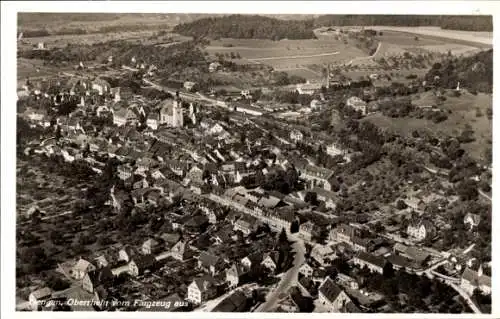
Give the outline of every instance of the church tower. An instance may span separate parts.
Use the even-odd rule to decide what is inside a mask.
[[[182,107],[181,103],[182,103],[180,99],[175,99],[177,100],[174,100],[172,112],[173,119],[172,120],[172,126],[175,127],[183,127],[183,116]]]

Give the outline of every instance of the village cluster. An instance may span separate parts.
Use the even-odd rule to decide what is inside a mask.
[[[483,273],[483,265],[463,251],[440,251],[426,246],[425,242],[439,236],[440,229],[448,227],[439,214],[431,218],[423,213],[426,206],[439,201],[453,202],[459,198],[426,189],[400,198],[406,204],[400,210],[396,202],[387,210],[376,211],[369,222],[361,221],[361,214],[335,211],[342,191],[336,188],[339,182],[333,171],[313,161],[298,150],[296,145],[324,145],[326,155],[348,164],[354,152],[339,145],[335,139],[316,135],[284,120],[292,107],[259,103],[245,104],[230,99],[221,100],[190,92],[195,83],[187,82],[176,92],[153,82],[153,67],[134,65],[113,71],[117,78],[138,69],[149,69],[141,83],[144,87],[169,93],[166,99],[154,99],[132,92],[128,87],[113,87],[101,77],[62,77],[49,81],[28,80],[18,95],[20,100],[31,99],[39,105],[46,101],[56,109],[69,101],[78,101],[78,106],[67,114],[51,114],[46,108],[30,106],[17,115],[34,127],[45,131],[41,139],[34,138],[23,151],[26,156],[62,157],[65,163],[85,162],[98,175],[106,174],[107,161],[116,160],[115,184],[110,187],[106,204],[118,213],[132,207],[132,214],[145,214],[152,209],[175,207],[179,209],[165,209],[163,216],[173,226],[170,232],[152,233],[138,245],[114,244],[104,250],[58,264],[57,270],[62,278],[71,282],[71,288],[59,291],[40,286],[29,295],[30,309],[45,310],[58,306],[47,300],[92,300],[88,303],[65,302],[73,310],[111,309],[151,311],[154,307],[164,311],[250,311],[261,309],[276,311],[359,312],[385,309],[384,296],[378,292],[359,288],[363,271],[384,275],[392,271],[401,271],[438,280],[456,289],[467,299],[477,289],[491,295],[491,278]],[[306,83],[292,88],[301,94],[320,96],[294,114],[313,113],[328,107],[319,87]],[[357,97],[345,97],[345,105],[363,115],[371,111],[368,103]],[[405,228],[391,222],[393,215],[407,215],[411,212],[421,212]],[[472,233],[482,221],[477,214],[467,214],[463,222]],[[351,275],[340,272],[332,277],[328,270],[346,261]],[[238,94],[239,100],[248,98],[252,92],[245,90]],[[377,222],[384,224],[384,231],[376,231],[373,226]],[[209,70],[215,72],[219,66],[211,62]],[[441,265],[448,269],[447,275],[438,271]],[[36,210],[26,211],[28,220]]]

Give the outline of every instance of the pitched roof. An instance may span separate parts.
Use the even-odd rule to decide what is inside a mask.
[[[155,264],[156,260],[154,256],[151,254],[147,254],[149,255],[138,255],[133,257],[132,261],[137,265],[138,269],[143,269],[151,267]]]
[[[99,270],[95,270],[88,273],[87,274],[90,280],[94,286],[97,286],[113,277],[113,275],[110,269],[111,268],[103,268]]]
[[[40,299],[44,298],[49,297],[52,295],[52,291],[49,287],[46,287],[39,289],[32,292],[31,295],[33,295],[36,299]]]
[[[355,256],[359,259],[367,263],[380,267],[384,267],[386,263],[385,259],[383,257],[377,256],[368,253],[362,252],[360,252]]]
[[[93,266],[91,263],[81,258],[80,258],[78,262],[77,262],[73,268],[73,270],[78,271],[89,271],[87,270],[91,267],[89,266]]]
[[[328,277],[327,277],[324,282],[320,285],[319,291],[327,300],[333,303],[336,299],[342,292],[342,290],[338,285],[334,283],[335,282]]]
[[[203,292],[207,291],[210,287],[216,286],[217,282],[216,281],[212,276],[208,275],[203,275],[205,276],[195,278],[194,281],[194,282],[200,291]]]
[[[215,266],[220,260],[221,259],[217,256],[212,255],[206,252],[201,252],[200,257],[199,255],[199,260],[202,264],[203,266],[207,267],[211,266]]]
[[[242,311],[246,304],[247,300],[247,298],[245,294],[241,291],[236,291],[219,303],[212,311],[215,312],[235,312]]]

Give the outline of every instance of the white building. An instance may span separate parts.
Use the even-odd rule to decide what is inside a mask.
[[[367,103],[361,99],[357,97],[353,96],[347,100],[346,105],[354,109],[355,110],[359,111],[363,114],[361,115],[366,115],[367,111]]]
[[[293,130],[290,134],[290,139],[295,142],[300,141],[303,139],[303,133],[297,130]]]
[[[180,100],[166,100],[163,105],[160,111],[160,124],[166,124],[172,127],[183,127],[184,123],[183,118],[182,105]]]

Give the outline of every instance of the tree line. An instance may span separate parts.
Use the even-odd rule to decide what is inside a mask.
[[[406,26],[410,27],[421,26],[435,26],[444,29],[448,29],[470,31],[493,31],[493,27],[492,16],[483,15],[479,16],[468,16],[464,15],[460,16],[438,15],[324,15],[315,19],[314,24],[316,27],[327,26],[372,26],[376,25],[385,26]]]

